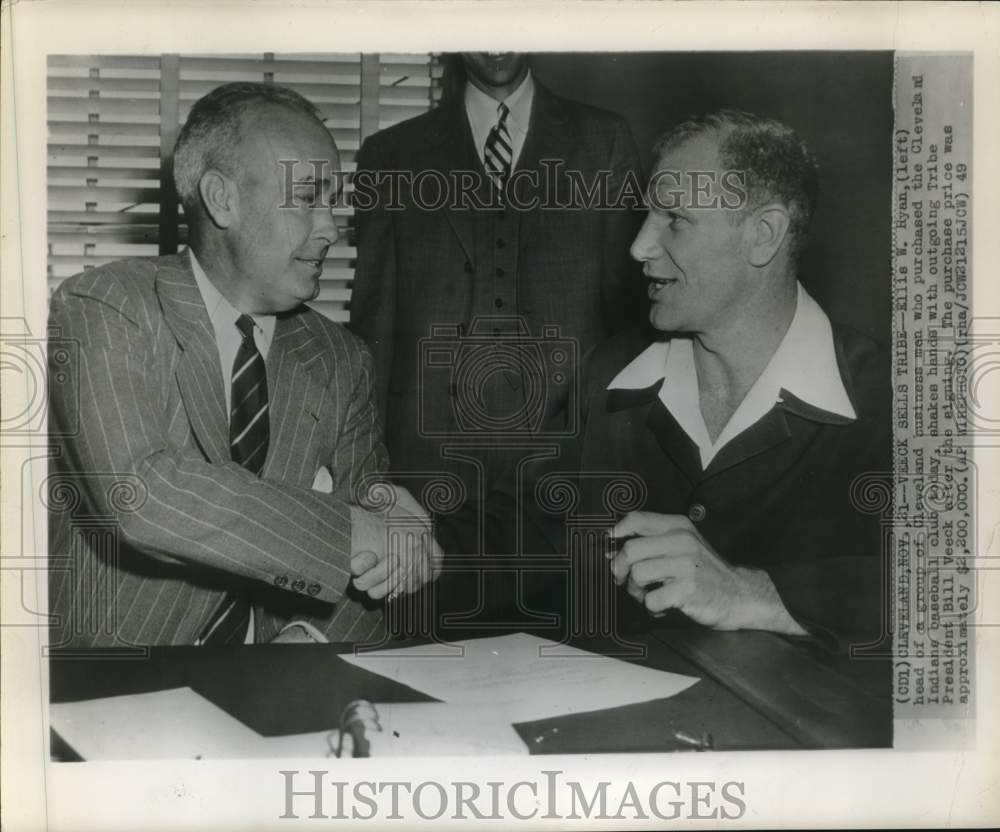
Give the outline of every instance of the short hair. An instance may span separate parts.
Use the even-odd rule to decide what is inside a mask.
[[[717,134],[719,161],[724,169],[744,172],[747,202],[743,209],[732,214],[734,222],[762,205],[775,201],[785,204],[790,214],[789,238],[792,257],[796,260],[804,247],[818,197],[818,166],[812,153],[791,127],[777,120],[734,109],[724,109],[713,113],[690,117],[671,129],[657,141],[654,150],[656,160],[690,139],[707,134]]]
[[[311,117],[324,127],[322,118],[316,106],[294,90],[273,84],[250,82],[233,82],[217,87],[195,102],[183,127],[178,136],[173,153],[173,175],[178,195],[188,217],[196,211],[200,203],[198,184],[206,170],[214,168],[234,176],[240,176],[242,171],[237,158],[237,150],[249,115],[254,108],[266,104],[283,106]]]

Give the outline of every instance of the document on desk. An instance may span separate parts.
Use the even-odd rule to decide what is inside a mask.
[[[393,649],[358,655],[343,655],[339,657],[352,664],[401,683],[448,703],[486,707],[514,723],[617,707],[676,695],[697,682],[697,678],[648,668],[581,650],[523,633],[513,635],[461,641],[452,644],[462,648],[461,653],[437,656],[427,655],[427,647]]]
[[[203,759],[328,757],[338,748],[338,727],[294,735],[262,736],[188,687],[160,691],[50,705],[50,725],[68,746],[85,761],[159,759]],[[375,703],[370,706],[375,718],[364,725],[370,756],[487,755],[526,755],[529,749],[507,720],[496,714],[483,714],[481,709],[430,702],[413,703]],[[352,756],[352,737],[348,734],[344,754]]]
[[[153,692],[50,705],[50,726],[83,760],[198,759],[268,756],[261,746],[262,737],[244,724],[189,688],[184,687]]]

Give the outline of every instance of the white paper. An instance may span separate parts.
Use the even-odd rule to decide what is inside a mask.
[[[448,703],[479,706],[514,723],[603,709],[674,696],[697,682],[697,678],[646,668],[615,659],[598,655],[523,633],[513,635],[456,642],[448,646],[463,648],[438,656],[428,655],[428,647],[401,648],[360,655],[340,655],[342,660],[392,679]]]
[[[293,735],[264,737],[187,687],[155,692],[51,705],[51,727],[86,761],[133,759],[192,759],[328,757],[338,745],[339,734],[335,728]],[[374,703],[378,725],[366,724],[365,736],[370,742],[370,756],[525,755],[529,750],[507,720],[479,709],[438,703]],[[351,757],[353,748],[349,734],[344,747],[344,756]]]
[[[188,687],[153,692],[50,705],[51,727],[85,760],[146,759],[180,758],[185,759],[267,756],[259,753],[260,735]]]

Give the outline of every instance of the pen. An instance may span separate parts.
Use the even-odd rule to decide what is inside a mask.
[[[696,736],[688,732],[681,730],[672,730],[672,738],[681,745],[689,747],[701,751],[714,749],[714,738],[709,732],[703,732],[700,736]]]

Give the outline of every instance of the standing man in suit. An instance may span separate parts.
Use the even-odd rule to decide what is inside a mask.
[[[65,281],[51,301],[51,325],[78,348],[80,362],[64,384],[53,386],[50,419],[60,440],[50,480],[50,596],[54,645],[81,647],[174,644],[228,644],[304,638],[348,640],[378,639],[383,633],[381,602],[386,596],[414,591],[433,576],[433,545],[427,533],[390,556],[386,513],[364,506],[375,478],[388,467],[375,405],[370,353],[357,338],[304,305],[316,296],[327,250],[338,238],[330,206],[339,169],[338,150],[313,105],[291,90],[265,84],[235,83],[217,88],[196,103],[175,145],[174,175],[189,227],[190,249],[178,255],[116,262]],[[393,519],[408,518],[420,527],[420,507],[399,491]],[[108,527],[103,535],[87,531],[97,518]]]
[[[351,326],[372,348],[394,478],[423,495],[439,473],[450,479],[471,505],[481,505],[492,486],[520,461],[554,450],[551,432],[572,434],[580,357],[636,314],[642,297],[626,252],[637,227],[641,191],[638,156],[629,128],[619,115],[557,97],[534,79],[527,55],[519,53],[462,53],[457,68],[468,77],[459,93],[432,111],[368,137],[357,158],[356,201],[358,259],[351,304]],[[489,597],[516,596],[510,572],[473,587],[448,580],[438,587],[440,610],[477,610],[488,618],[496,617],[482,606]]]
[[[358,155],[359,183],[376,196],[357,205],[358,257],[351,306],[351,326],[372,348],[393,471],[428,475],[445,470],[462,478],[468,497],[480,500],[500,475],[524,456],[523,446],[560,410],[575,387],[576,358],[628,320],[630,290],[635,298],[627,249],[638,225],[637,214],[627,208],[590,205],[570,180],[587,185],[603,180],[613,202],[627,180],[638,183],[638,156],[626,122],[613,113],[557,97],[534,79],[527,55],[519,53],[461,53],[466,80],[461,93],[430,112],[370,136]],[[422,171],[450,189],[446,205],[428,206],[434,187],[430,177],[417,184]],[[564,357],[554,342],[572,342],[566,360],[554,367],[550,359]]]

